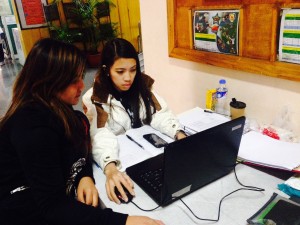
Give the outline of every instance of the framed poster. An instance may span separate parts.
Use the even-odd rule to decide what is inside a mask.
[[[202,10],[200,11],[194,11],[193,30],[194,44],[194,48],[198,50],[228,54],[238,55],[238,38],[239,16],[239,10]]]
[[[45,0],[15,0],[15,3],[20,23],[21,29],[29,29],[45,27],[47,26],[47,23],[44,14],[43,8],[43,4],[47,6],[47,1]]]

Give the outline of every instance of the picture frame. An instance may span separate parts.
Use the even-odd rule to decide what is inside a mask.
[[[240,12],[239,9],[221,10],[208,10],[203,9],[199,10],[193,10],[193,33],[194,49],[202,51],[214,52],[219,53],[225,54],[238,55],[239,37],[238,33],[239,21],[239,16]]]
[[[20,22],[20,26],[22,30],[27,29],[31,29],[47,27],[47,21],[46,21],[43,9],[43,4],[47,6],[47,0],[14,0],[18,16]]]

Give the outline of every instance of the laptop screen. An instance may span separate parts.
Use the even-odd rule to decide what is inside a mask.
[[[244,125],[245,118],[240,118],[236,120],[227,122],[207,130],[200,132],[181,140],[171,143],[165,148],[164,157],[164,184],[163,189],[164,203],[175,200],[174,198],[185,195],[206,185],[231,172],[235,165]]]
[[[146,160],[130,167],[126,169],[129,176],[160,205],[166,205],[174,201],[179,197],[182,197],[224,176],[230,172],[235,165],[244,125],[245,121],[245,116],[235,119],[195,134],[169,144],[165,147],[164,154]],[[141,174],[148,170],[157,170],[160,166],[162,169],[162,188],[160,193],[151,190],[147,182],[140,180]]]

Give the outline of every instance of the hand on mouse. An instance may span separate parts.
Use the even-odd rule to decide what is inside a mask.
[[[131,202],[131,201],[133,197],[134,196],[130,194],[126,188],[122,185],[122,187],[126,195],[127,199],[124,199],[123,196],[122,196],[116,186],[114,191],[116,195],[122,204],[123,203],[127,203]]]
[[[115,192],[115,187],[117,188],[125,202],[127,202],[128,198],[122,186],[123,185],[128,191],[131,195],[135,196],[135,194],[133,188],[133,183],[128,175],[119,171],[116,166],[115,163],[109,163],[105,168],[104,172],[106,176],[106,190],[108,198],[118,204],[120,204],[121,203]]]

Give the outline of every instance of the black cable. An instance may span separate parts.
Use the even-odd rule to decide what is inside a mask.
[[[146,212],[153,211],[160,207],[162,206],[160,205],[159,205],[156,207],[152,209],[147,210],[140,208],[137,204],[132,201],[130,202],[132,203],[139,209]]]
[[[236,166],[239,164],[243,164],[239,162],[237,162],[234,167],[234,174],[237,181],[241,186],[252,189],[256,189],[258,191],[265,191],[265,189],[253,186],[251,186],[243,185],[239,180],[236,173]]]
[[[220,215],[220,211],[222,202],[225,198],[234,193],[238,191],[245,190],[256,191],[260,191],[262,190],[247,188],[240,188],[238,189],[237,189],[224,196],[220,201],[218,209],[218,215],[217,219],[209,219],[201,218],[195,215],[194,213],[186,204],[181,198],[179,199],[187,208],[194,216],[196,218],[200,220],[210,221],[214,221],[215,222],[219,221]]]
[[[234,165],[234,173],[236,178],[238,182],[241,186],[246,187],[244,188],[240,188],[233,191],[221,198],[218,209],[218,215],[217,219],[209,219],[201,218],[195,215],[193,211],[188,207],[184,201],[180,198],[180,200],[187,208],[193,215],[196,218],[200,220],[211,221],[215,222],[219,221],[220,215],[220,211],[222,202],[225,198],[234,193],[238,191],[245,190],[255,191],[259,191],[260,192],[266,190],[258,187],[250,186],[243,185],[239,180],[238,180],[235,168],[238,163]]]
[[[193,215],[196,218],[200,220],[211,221],[215,222],[219,221],[220,215],[220,211],[222,202],[225,198],[234,193],[238,191],[244,190],[257,191],[264,191],[264,189],[252,186],[248,186],[244,185],[238,180],[235,168],[239,163],[236,163],[234,167],[234,173],[236,178],[238,182],[241,186],[246,187],[244,188],[240,188],[233,191],[221,198],[218,209],[218,215],[217,219],[209,219],[201,218],[195,215],[193,211],[188,207],[184,201],[180,198],[179,199],[187,208]],[[141,210],[146,212],[153,211],[160,207],[162,206],[160,205],[152,209],[147,210],[140,207],[135,203],[132,201],[131,201],[137,208]]]

